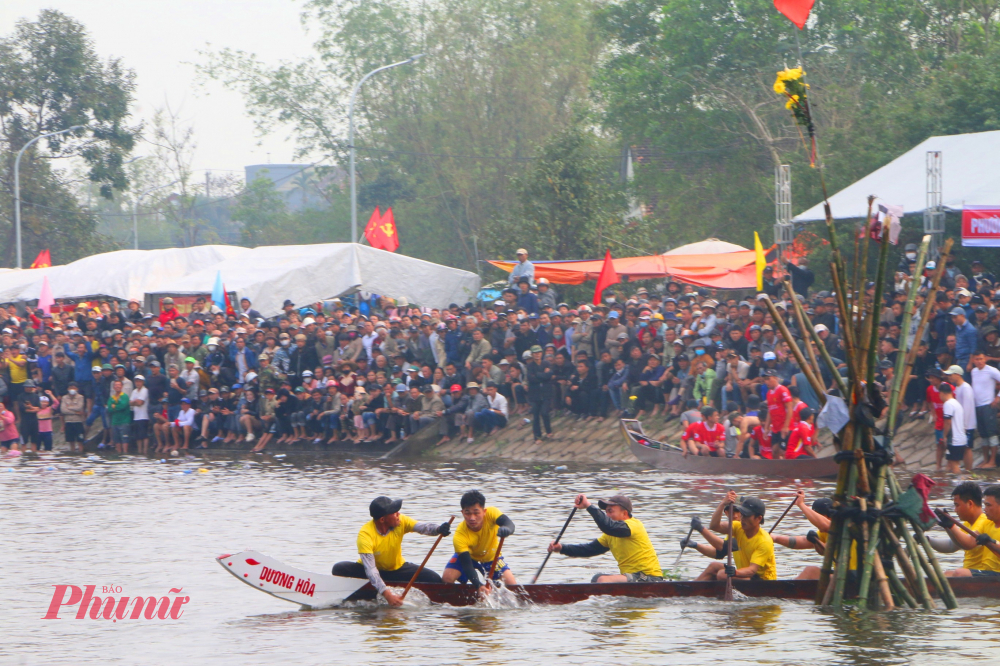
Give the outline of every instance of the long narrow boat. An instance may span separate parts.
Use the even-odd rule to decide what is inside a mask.
[[[679,448],[653,439],[644,433],[641,421],[621,418],[620,425],[632,453],[641,461],[659,468],[672,471],[708,474],[739,474],[786,478],[814,478],[833,477],[837,475],[839,467],[832,457],[814,458],[805,457],[792,460],[782,460],[752,459],[683,455]]]
[[[329,608],[356,601],[376,600],[376,591],[366,579],[354,579],[310,572],[292,567],[256,551],[244,551],[236,554],[218,556],[216,560],[236,578],[260,591],[307,608]],[[520,585],[510,589],[520,602],[539,604],[570,604],[598,596],[657,599],[679,597],[724,598],[725,583],[720,581],[665,581],[652,583],[585,583]],[[747,597],[785,599],[812,600],[816,597],[817,580],[780,580],[772,581],[735,579],[734,588]],[[413,585],[433,603],[467,607],[478,602],[471,586],[454,584],[418,584]],[[1000,599],[1000,577],[994,578],[950,578],[950,582],[956,597]]]

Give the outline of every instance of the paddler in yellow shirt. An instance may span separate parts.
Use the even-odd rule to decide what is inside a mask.
[[[353,578],[368,578],[372,585],[387,601],[391,606],[399,606],[403,603],[399,596],[386,586],[386,582],[407,584],[418,569],[418,565],[404,560],[401,551],[402,540],[405,534],[415,532],[428,536],[447,536],[450,532],[450,523],[421,523],[401,513],[402,500],[379,496],[372,501],[369,508],[371,519],[358,531],[357,546],[360,558],[355,562],[338,562],[333,566],[332,575]],[[422,583],[442,583],[442,577],[425,566],[415,581]]]
[[[460,500],[461,510],[464,520],[456,529],[453,536],[455,552],[447,564],[443,576],[444,583],[471,583],[481,597],[489,594],[491,585],[484,585],[497,554],[499,539],[514,535],[515,527],[513,521],[496,507],[486,506],[486,499],[480,491],[472,490],[465,493]],[[500,554],[494,574],[494,580],[501,579],[509,587],[517,584],[516,578]]]
[[[592,577],[591,583],[636,582],[659,582],[663,580],[663,574],[658,558],[643,524],[639,519],[633,517],[631,500],[625,495],[614,495],[605,500],[599,500],[596,507],[583,493],[575,497],[574,507],[588,511],[602,533],[596,540],[582,544],[563,544],[553,541],[548,548],[548,552],[559,552],[569,557],[592,557],[611,552],[619,567],[619,574],[597,574]]]
[[[727,565],[721,562],[713,562],[695,579],[700,581],[713,580],[725,580],[728,575],[744,579],[758,578],[765,580],[776,580],[777,576],[773,542],[769,534],[761,528],[765,516],[766,506],[759,498],[745,497],[738,501],[735,491],[729,491],[724,499],[718,506],[713,514],[709,527],[700,531],[713,548],[720,549],[724,546],[722,539],[711,533],[728,534],[730,522],[721,520],[723,513],[731,504],[739,515],[737,520],[733,520],[732,531],[737,546],[733,553],[734,566],[732,571],[727,571]]]
[[[807,519],[818,531],[810,530],[805,537],[777,534],[770,534],[774,543],[795,550],[807,550],[814,549],[820,556],[824,555],[833,513],[833,501],[828,498],[819,498],[813,502],[811,507],[806,506],[804,492],[800,490],[797,494],[795,505],[799,508]],[[858,549],[858,541],[852,541],[850,552],[848,581],[852,581],[857,575]],[[795,579],[800,580],[819,580],[821,569],[816,566],[806,566]]]
[[[945,577],[987,577],[1000,576],[1000,561],[995,550],[990,548],[991,542],[996,548],[996,539],[1000,538],[1000,532],[991,518],[1000,520],[1000,486],[991,485],[984,492],[975,481],[965,481],[954,488],[952,495],[955,512],[964,525],[979,534],[975,538],[960,528],[952,517],[942,510],[936,511],[939,523],[951,539],[932,538],[931,543],[935,550],[943,552],[953,552],[959,549],[965,549],[963,567],[945,572]]]

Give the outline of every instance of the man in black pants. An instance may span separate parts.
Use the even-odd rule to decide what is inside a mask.
[[[401,551],[402,538],[406,533],[415,532],[429,536],[447,536],[450,532],[450,524],[418,523],[413,519],[400,513],[402,500],[394,500],[380,495],[371,502],[369,511],[372,519],[360,529],[357,542],[360,559],[356,562],[337,562],[332,569],[332,575],[353,578],[367,578],[378,593],[382,594],[391,606],[400,606],[403,600],[386,586],[385,580],[391,583],[408,583],[419,566],[404,560]],[[425,567],[420,573],[416,582],[427,583],[442,583],[441,575]]]
[[[536,345],[530,348],[532,358],[527,364],[528,400],[532,408],[532,425],[535,442],[541,441],[542,436],[541,426],[543,421],[547,437],[552,435],[549,412],[552,389],[552,370],[550,364],[542,360],[543,351],[540,346]]]

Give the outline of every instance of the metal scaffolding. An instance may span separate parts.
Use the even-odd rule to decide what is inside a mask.
[[[775,211],[774,242],[778,246],[779,256],[779,261],[784,261],[785,250],[794,242],[794,226],[792,222],[792,210],[790,165],[780,165],[775,168]]]
[[[926,158],[926,207],[924,213],[924,234],[931,234],[931,244],[930,251],[932,256],[937,257],[940,249],[945,229],[945,215],[942,205],[942,151],[927,151]]]

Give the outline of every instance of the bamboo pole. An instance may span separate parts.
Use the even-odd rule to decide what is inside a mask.
[[[850,532],[851,521],[845,519],[841,528],[841,540],[838,546],[838,552],[834,572],[835,576],[834,589],[831,602],[835,606],[842,606],[845,585],[849,568],[849,550],[852,546],[852,538]],[[846,491],[846,497],[853,497],[856,492],[857,478],[856,467],[848,461],[842,464],[849,464],[848,481]],[[851,450],[856,450],[860,448],[861,433],[860,429],[856,429],[854,435],[854,442]]]
[[[764,294],[762,299],[779,329],[783,337],[796,359],[799,365],[813,389],[820,398],[825,405],[825,392],[820,382],[813,374],[805,358],[792,337],[783,319],[778,314],[776,309],[769,296]]]
[[[794,305],[805,320],[810,338],[820,352],[820,354],[831,373],[837,386],[842,396],[846,401],[849,397],[848,389],[825,345],[816,332],[814,326],[806,313],[802,310],[802,306],[796,300]]]
[[[883,523],[885,528],[883,531],[892,548],[893,553],[898,561],[905,580],[910,589],[916,594],[917,588],[917,575],[912,561],[903,549],[902,545],[897,535],[896,535],[888,518],[883,517],[881,522]]]
[[[881,521],[876,521],[871,530],[871,535],[867,545],[859,586],[859,598],[863,599],[867,598],[874,562],[877,556],[877,550]],[[887,465],[882,465],[879,469],[877,478],[873,503],[875,510],[881,510],[884,496],[887,472]]]
[[[922,240],[914,270],[915,278],[912,282],[904,311],[903,321],[900,342],[900,348],[897,353],[895,373],[892,383],[885,439],[886,443],[885,448],[891,451],[891,441],[894,434],[902,381],[909,356],[907,352],[908,338],[916,297],[919,290],[920,280],[916,278],[922,272],[930,242],[930,235],[925,235]],[[918,340],[914,338],[914,350],[918,345]]]
[[[885,570],[882,563],[881,558],[876,558],[875,563],[876,577],[879,584],[879,591],[886,610],[892,610],[895,606]]]
[[[877,354],[878,332],[878,323],[881,313],[885,289],[885,275],[889,244],[888,229],[884,227],[883,231],[880,252],[871,311],[871,315],[866,323],[870,331],[867,353],[867,364],[865,376],[868,384],[873,384]]]
[[[895,574],[894,572],[887,576],[889,583],[896,595],[900,598],[911,608],[917,608],[917,602]]]
[[[848,307],[845,295],[842,290],[839,270],[835,262],[831,262],[831,271],[837,300],[841,315],[843,338],[848,364],[853,356],[855,348],[854,330],[851,324],[853,321],[853,315]]]
[[[865,220],[863,240],[862,255],[860,258],[856,256],[855,261],[860,268],[862,277],[867,276],[868,266],[868,256],[871,227],[871,216],[873,204],[875,197],[869,194],[867,214]],[[862,307],[864,296],[866,290],[864,285],[855,281],[854,301],[854,305],[858,306],[854,320],[858,331],[860,331]]]
[[[912,371],[917,351],[935,304],[935,299],[944,271],[946,260],[953,244],[953,239],[949,238],[945,242],[939,257],[939,263],[937,267],[924,305],[924,309],[920,324],[914,337],[914,344],[906,355],[906,365],[903,373],[904,377],[901,390],[905,391],[911,378]]]
[[[786,289],[791,297],[792,307],[793,312],[802,337],[803,344],[814,374],[817,379],[821,381],[822,375],[818,361],[810,343],[811,338],[808,331],[812,328],[811,321],[807,322],[802,306],[799,302],[790,280],[786,277],[785,282]],[[825,386],[824,391],[819,398],[822,405],[825,405]]]

